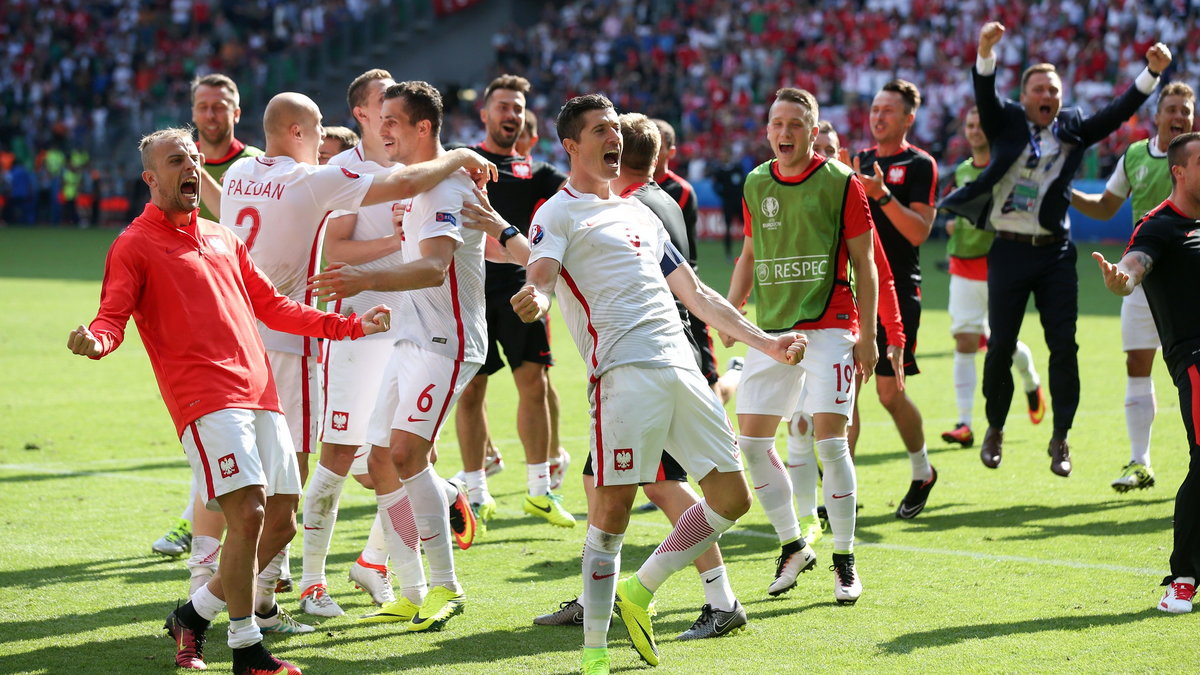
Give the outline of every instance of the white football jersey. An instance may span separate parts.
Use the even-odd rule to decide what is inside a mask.
[[[325,218],[332,211],[357,209],[373,181],[373,176],[353,172],[337,166],[320,166],[297,162],[289,157],[247,157],[235,162],[224,176],[220,221],[246,243],[252,259],[282,294],[302,303],[313,305],[313,296],[307,289],[307,279],[319,269]],[[316,354],[311,339],[271,330],[260,324],[260,330],[266,349],[301,354]]]
[[[615,195],[607,199],[578,191],[569,183],[536,212],[530,230],[530,265],[542,257],[557,260],[562,266],[556,290],[562,312],[593,381],[612,368],[623,365],[698,369],[661,266],[671,240],[660,220],[638,200],[621,198]]]
[[[405,212],[402,251],[406,263],[421,258],[420,241],[436,237],[450,237],[458,244],[445,280],[440,286],[402,292],[405,301],[397,313],[398,324],[393,327],[397,341],[408,340],[425,349],[459,361],[483,363],[487,353],[487,333],[484,290],[484,236],[482,232],[461,227],[462,204],[475,202],[473,182],[464,171],[453,174],[432,189],[413,197]]]
[[[393,208],[405,208],[410,200],[406,199],[395,202],[386,202],[360,207],[356,210],[335,210],[329,215],[330,219],[353,213],[357,218],[351,237],[355,241],[373,240],[391,235],[394,231],[392,220]],[[361,151],[361,145],[341,152],[329,160],[329,164],[343,167],[354,173],[384,176],[404,165],[395,164],[391,167],[385,167],[371,160],[365,159]],[[399,307],[401,292],[365,291],[338,303],[338,311],[344,314],[354,312],[361,314],[375,306],[382,304],[394,309]],[[367,270],[394,268],[404,262],[403,251],[396,251],[383,257],[355,266]]]

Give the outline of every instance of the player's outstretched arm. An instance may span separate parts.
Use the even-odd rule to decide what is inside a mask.
[[[1101,194],[1088,194],[1072,188],[1071,205],[1088,217],[1100,220],[1109,220],[1114,216],[1125,200],[1117,195],[1106,190]]]
[[[357,214],[346,214],[329,220],[327,224],[323,248],[325,257],[328,262],[336,262],[357,265],[376,260],[401,250],[402,236],[399,230],[382,237],[366,240],[356,240],[352,238],[357,222]]]
[[[478,204],[464,203],[462,209],[463,223],[465,227],[483,232],[497,241],[504,237],[504,250],[513,262],[523,266],[527,264],[530,251],[529,242],[523,234],[509,232],[509,236],[505,236],[505,231],[512,227],[492,206],[485,190],[476,187],[474,191]]]
[[[382,177],[376,177],[361,203],[367,205],[410,198],[432,188],[459,169],[465,169],[471,174],[477,185],[496,180],[498,176],[498,171],[495,165],[470,149],[460,148],[445,153],[435,159],[394,169],[391,173]]]
[[[1126,296],[1132,293],[1135,287],[1140,284],[1153,265],[1153,258],[1141,251],[1131,251],[1123,256],[1118,264],[1109,263],[1100,252],[1092,252],[1092,256],[1098,263],[1105,286],[1113,293],[1120,296]]]
[[[752,274],[755,260],[752,239],[748,236],[743,239],[743,249],[735,264],[731,279],[729,291],[726,297],[727,303],[736,308],[742,308],[749,298],[753,283]],[[725,347],[731,347],[737,340],[732,336],[718,330],[718,335]]]
[[[527,267],[527,284],[509,300],[515,312],[524,323],[531,323],[546,315],[549,310],[554,285],[561,271],[561,263],[553,258],[540,258]]]
[[[449,236],[438,236],[420,241],[422,257],[394,267],[368,270],[340,263],[329,264],[324,271],[309,278],[308,288],[322,301],[331,301],[351,297],[367,290],[382,291],[399,291],[440,286],[445,280],[458,243]]]
[[[764,353],[783,363],[794,365],[802,359],[807,343],[807,337],[799,333],[788,333],[777,336],[768,335],[744,317],[742,313],[717,292],[702,283],[688,265],[681,261],[666,277],[669,288],[688,309],[706,323],[715,328],[724,336],[728,336]]]
[[[867,382],[872,374],[879,356],[876,341],[876,325],[878,290],[878,274],[874,260],[873,231],[867,231],[846,241],[847,249],[850,256],[855,278],[855,295],[859,313],[859,337],[853,351],[857,370],[862,377],[863,383]]]
[[[80,325],[69,334],[67,345],[68,349],[73,353],[91,358],[98,358],[102,353],[102,346],[100,342],[91,332],[86,326]]]

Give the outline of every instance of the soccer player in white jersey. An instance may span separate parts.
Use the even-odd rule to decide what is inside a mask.
[[[300,610],[311,615],[330,617],[345,613],[327,591],[325,564],[338,511],[338,503],[347,473],[352,473],[369,488],[373,488],[367,469],[366,431],[384,369],[391,354],[395,333],[394,329],[368,340],[327,342],[324,356],[325,398],[322,420],[320,458],[306,489],[304,508],[304,544]],[[401,238],[392,221],[392,210],[404,207],[405,201],[393,201],[330,214],[324,239],[325,260],[381,269],[402,263]],[[388,70],[371,69],[353,79],[346,94],[350,110],[362,130],[361,143],[336,154],[328,163],[358,174],[387,175],[395,165],[386,155],[379,132],[384,91],[395,82]],[[388,555],[381,524],[377,514],[367,544],[349,572],[350,580],[369,593],[379,606],[395,600],[387,567]],[[407,597],[419,604],[424,594],[425,579],[419,556],[414,551],[406,560],[398,561],[396,571]],[[390,307],[399,307],[403,302],[397,293],[366,292],[337,302],[332,310],[349,315],[364,303],[375,300]]]
[[[692,563],[748,510],[751,502],[735,440],[723,407],[700,373],[687,342],[672,293],[703,320],[788,364],[802,358],[806,338],[792,332],[772,338],[754,327],[716,293],[699,282],[655,215],[638,200],[621,199],[610,187],[619,174],[623,143],[617,114],[608,98],[594,94],[570,99],[557,117],[558,136],[571,159],[570,182],[538,211],[532,223],[526,285],[511,301],[520,318],[530,322],[547,313],[556,282],[565,320],[588,369],[592,417],[592,454],[596,488],[589,510],[589,525],[583,556],[584,647],[582,661],[584,673],[608,673],[607,632],[615,602],[640,657],[652,666],[660,662],[648,610],[654,593],[670,575]],[[635,574],[617,583],[620,549],[639,482],[654,481],[664,447],[699,482],[705,497],[682,513],[673,530]]]
[[[264,111],[265,156],[241,159],[224,175],[220,220],[244,241],[252,258],[282,294],[305,304],[313,304],[312,294],[306,289],[307,276],[316,271],[320,253],[320,232],[327,212],[402,199],[431,188],[447,176],[465,167],[494,175],[494,166],[471,151],[463,149],[421,166],[398,168],[383,176],[360,175],[337,166],[317,166],[319,146],[323,136],[320,111],[314,102],[302,94],[286,92],[273,97]],[[320,410],[315,340],[277,332],[261,325],[260,330],[297,454],[311,451]],[[306,631],[277,610],[274,598],[276,582],[280,575],[281,555],[259,574],[257,608],[263,630]]]
[[[396,312],[405,318],[394,327],[396,341],[368,428],[367,439],[372,446],[368,465],[375,487],[387,544],[394,560],[403,559],[405,546],[415,554],[423,545],[429,564],[429,590],[420,606],[405,596],[383,606],[377,614],[404,621],[406,632],[437,630],[463,609],[466,597],[456,577],[452,552],[450,504],[457,502],[454,516],[463,521],[453,534],[462,549],[473,539],[474,517],[465,496],[438,475],[431,462],[434,444],[451,408],[484,361],[487,352],[484,288],[484,234],[459,227],[464,202],[475,200],[473,182],[463,173],[450,176],[435,187],[411,199],[404,217],[403,264],[375,270],[334,263],[312,278],[310,286],[323,300],[340,300],[367,291],[406,291]],[[437,90],[426,82],[405,82],[388,87],[384,95],[380,134],[389,159],[407,164],[445,157],[439,136],[443,117],[442,99]]]

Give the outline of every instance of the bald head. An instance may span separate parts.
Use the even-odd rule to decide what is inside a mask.
[[[293,92],[283,92],[273,97],[266,106],[263,123],[265,135],[269,137],[288,133],[290,127],[294,124],[305,124],[320,118],[320,111],[316,104],[306,95]]]
[[[263,123],[266,140],[266,155],[271,156],[289,156],[299,162],[318,164],[318,150],[324,134],[321,124],[321,113],[316,104],[308,97],[302,94],[291,92],[284,92],[273,97],[266,106]]]

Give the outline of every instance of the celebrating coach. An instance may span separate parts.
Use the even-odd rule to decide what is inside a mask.
[[[1052,63],[1031,65],[1022,75],[1020,103],[999,99],[995,90],[996,59],[992,51],[1006,29],[996,21],[982,26],[973,81],[980,122],[992,148],[992,161],[976,180],[947,195],[940,207],[970,220],[976,227],[994,229],[997,237],[989,253],[989,309],[991,332],[984,369],[983,389],[989,426],[981,447],[981,460],[990,469],[1000,465],[1004,425],[1013,395],[1011,360],[1030,293],[1034,295],[1050,354],[1049,377],[1055,430],[1048,448],[1053,473],[1066,477],[1072,472],[1067,436],[1078,405],[1080,389],[1075,335],[1078,310],[1077,252],[1071,240],[1067,215],[1071,181],[1088,147],[1105,138],[1136,112],[1158,83],[1158,77],[1171,62],[1170,51],[1158,42],[1147,51],[1148,67],[1138,76],[1134,85],[1090,117],[1077,107],[1062,109],[1062,82]]]

